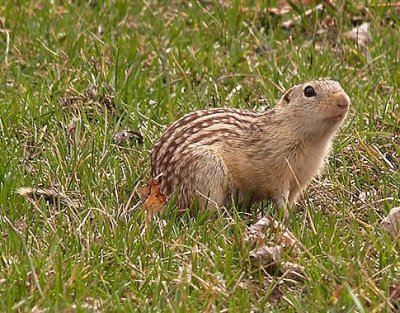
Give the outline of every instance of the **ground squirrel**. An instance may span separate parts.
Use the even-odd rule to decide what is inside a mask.
[[[228,206],[236,195],[240,201],[248,198],[255,202],[270,198],[277,206],[292,205],[300,193],[314,176],[319,172],[330,149],[332,139],[345,118],[350,104],[350,99],[336,80],[315,80],[292,87],[283,96],[274,108],[262,112],[229,108],[220,108],[197,111],[186,115],[168,127],[152,150],[151,159],[151,175],[161,180],[161,191],[168,197],[177,191],[180,210],[186,209],[196,197],[201,207],[210,206]]]

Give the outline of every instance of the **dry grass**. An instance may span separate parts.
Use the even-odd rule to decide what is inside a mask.
[[[204,311],[371,312],[394,311],[399,270],[399,246],[378,225],[392,207],[399,206],[400,122],[399,99],[400,63],[400,27],[398,7],[391,5],[336,2],[336,10],[327,4],[285,29],[281,25],[309,9],[298,4],[285,15],[272,15],[266,2],[250,1],[209,1],[160,3],[153,1],[134,3],[120,0],[106,3],[100,1],[26,2],[17,6],[11,2],[0,5],[1,70],[0,147],[0,305],[1,311]],[[307,279],[303,281],[281,279],[251,266],[248,246],[244,241],[247,225],[255,222],[261,214],[279,216],[266,202],[256,206],[250,214],[241,212],[241,208],[221,212],[177,215],[174,202],[151,223],[146,224],[136,191],[140,181],[148,177],[149,151],[166,125],[189,111],[212,106],[229,106],[261,109],[272,106],[282,91],[295,83],[319,77],[329,77],[340,81],[352,99],[353,104],[350,116],[335,144],[326,172],[313,183],[289,217],[286,225],[302,244],[301,254],[295,258],[287,252],[282,259],[304,266]],[[343,34],[363,22],[369,22],[370,38],[363,47]],[[115,136],[128,129],[135,140],[115,141]],[[15,192],[22,187],[28,187],[29,202]]]

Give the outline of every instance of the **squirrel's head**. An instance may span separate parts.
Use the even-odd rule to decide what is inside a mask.
[[[350,105],[350,99],[337,81],[329,80],[316,80],[293,86],[283,95],[276,107],[290,116],[294,116],[299,123],[294,123],[298,127],[302,127],[303,131],[316,134],[321,132],[336,131],[345,119]]]

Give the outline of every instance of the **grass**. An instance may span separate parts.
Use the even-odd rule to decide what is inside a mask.
[[[1,62],[0,89],[0,311],[141,311],[196,312],[201,311],[370,312],[391,311],[390,289],[399,279],[399,246],[378,225],[392,207],[400,205],[400,117],[399,104],[400,60],[399,16],[392,7],[349,3],[341,13],[328,7],[322,12],[303,19],[291,29],[284,30],[281,23],[306,9],[299,6],[283,17],[268,14],[268,1],[196,1],[183,3],[162,1],[116,1],[22,1],[18,6],[11,0],[0,5],[0,58]],[[165,126],[189,111],[212,106],[228,106],[260,109],[274,105],[281,91],[294,84],[320,77],[330,77],[340,81],[352,99],[352,110],[335,143],[326,172],[311,185],[290,215],[286,224],[306,248],[295,261],[304,266],[308,279],[304,281],[283,281],[276,277],[267,282],[263,271],[251,268],[248,255],[250,248],[243,242],[246,226],[256,221],[262,213],[276,215],[267,203],[257,205],[251,215],[236,210],[178,216],[173,202],[152,223],[145,225],[145,213],[139,209],[136,189],[140,181],[149,175],[149,152]],[[50,188],[64,192],[80,205],[67,207],[58,201],[28,201],[15,192],[19,187]],[[355,16],[369,21],[371,39],[364,49],[342,34],[356,25]],[[118,146],[112,139],[122,129],[138,130],[143,136],[143,146],[134,140]],[[324,28],[328,16],[334,17],[335,25]],[[284,258],[294,261],[289,252]]]

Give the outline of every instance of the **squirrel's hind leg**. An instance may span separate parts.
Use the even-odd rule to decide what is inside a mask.
[[[229,202],[231,194],[231,189],[225,164],[222,158],[212,150],[204,148],[191,150],[192,160],[181,186],[182,193],[180,195],[180,209],[186,209],[192,203],[194,199],[198,199],[198,202],[201,209],[214,208],[218,208],[224,206]]]

